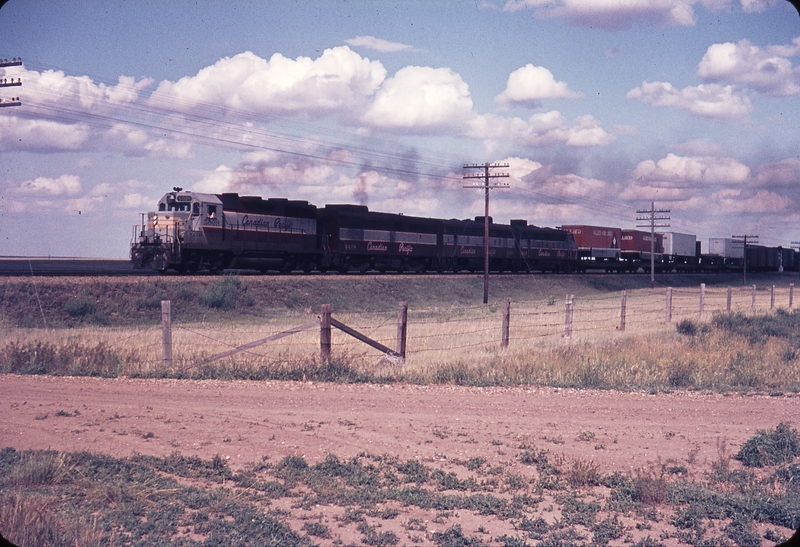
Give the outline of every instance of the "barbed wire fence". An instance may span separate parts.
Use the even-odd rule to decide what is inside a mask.
[[[579,297],[567,294],[563,300],[505,301],[488,305],[409,309],[406,303],[400,302],[397,310],[338,313],[325,303],[318,313],[290,314],[274,317],[262,325],[232,323],[172,324],[170,317],[171,303],[163,302],[161,328],[146,329],[138,335],[138,341],[146,346],[143,353],[151,356],[143,366],[177,367],[189,370],[224,358],[229,363],[263,361],[279,362],[300,359],[328,360],[332,354],[352,359],[365,359],[397,365],[427,360],[439,362],[473,358],[477,355],[495,355],[507,349],[584,341],[602,341],[615,333],[642,334],[664,332],[683,320],[710,321],[714,315],[724,313],[763,314],[779,308],[793,309],[794,285],[761,287],[709,288],[702,284],[697,288],[646,289]]]
[[[786,286],[706,287],[643,289],[584,296],[512,301],[508,299],[486,305],[409,307],[403,302],[382,311],[338,311],[322,305],[316,310],[266,310],[263,322],[257,325],[252,318],[227,314],[225,321],[216,317],[198,322],[172,322],[172,312],[180,312],[180,302],[162,302],[161,325],[48,330],[47,336],[58,337],[59,347],[82,346],[93,351],[114,350],[123,357],[127,374],[146,376],[193,374],[212,366],[246,371],[249,367],[278,367],[300,362],[322,363],[331,358],[398,367],[406,365],[486,361],[509,351],[524,354],[582,342],[601,343],[618,336],[658,334],[673,331],[680,321],[709,322],[716,314],[737,313],[756,316],[778,309],[791,310],[794,306],[794,284]],[[36,343],[42,332],[22,329],[16,336]]]

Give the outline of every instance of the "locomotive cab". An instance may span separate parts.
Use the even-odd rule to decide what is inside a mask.
[[[131,249],[131,257],[136,267],[151,268],[161,271],[171,268],[180,268],[183,263],[182,250],[182,242],[186,239],[197,239],[202,236],[202,225],[220,225],[222,214],[222,204],[218,197],[212,194],[195,193],[176,188],[159,199],[157,210],[142,214],[141,223],[134,228],[134,238]]]

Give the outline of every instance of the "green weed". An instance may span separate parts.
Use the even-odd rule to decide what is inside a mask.
[[[747,467],[760,467],[777,465],[783,463],[790,463],[796,456],[800,456],[800,437],[795,429],[791,428],[790,423],[782,422],[775,429],[769,431],[759,430],[755,436],[746,441],[734,458],[742,462]]]

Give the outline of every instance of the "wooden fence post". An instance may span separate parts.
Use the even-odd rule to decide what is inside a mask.
[[[771,285],[770,298],[770,310],[774,310],[775,300],[775,285]]]
[[[702,319],[704,315],[705,302],[705,298],[706,284],[701,282],[700,287],[700,301],[699,314],[699,318]]]
[[[408,302],[400,302],[399,305],[397,321],[397,331],[396,352],[404,361],[406,356],[407,325],[407,320]]]
[[[501,348],[507,348],[509,344],[510,311],[511,303],[511,298],[504,298],[503,309],[502,329],[501,340]]]
[[[754,283],[752,286],[751,308],[751,309],[754,314],[756,310],[756,286]]]
[[[730,314],[731,310],[732,294],[732,288],[728,286],[727,291],[727,302],[726,309],[728,314]]]
[[[161,301],[162,331],[162,363],[165,368],[171,368],[173,358],[171,324],[171,302],[168,300]]]
[[[626,325],[626,303],[627,297],[626,290],[622,290],[621,300],[620,315],[620,320],[619,331],[625,331]]]
[[[793,294],[794,284],[790,282],[789,287],[789,301],[788,306],[790,310],[793,306]]]
[[[573,301],[574,295],[568,293],[566,296],[565,323],[564,338],[571,338],[572,333],[573,313]]]
[[[665,319],[665,323],[671,323],[672,313],[672,287],[668,287],[666,291]]]
[[[330,361],[331,353],[331,304],[324,304],[321,306],[320,325],[320,355],[322,363],[327,363]]]

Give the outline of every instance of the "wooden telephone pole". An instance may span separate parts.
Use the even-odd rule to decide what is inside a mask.
[[[654,276],[655,266],[655,262],[654,258],[655,252],[655,227],[669,227],[670,223],[656,222],[661,221],[669,220],[670,216],[663,216],[671,211],[668,209],[655,210],[653,201],[651,206],[649,210],[636,210],[637,214],[642,215],[646,214],[648,216],[637,216],[636,221],[647,221],[649,224],[637,224],[637,227],[650,227],[651,236],[650,245],[650,268],[651,288],[655,288],[655,280]]]
[[[11,62],[6,59],[0,59],[0,68],[22,66],[22,62],[21,58],[13,58]],[[21,78],[14,79],[14,78],[9,79],[3,78],[0,82],[0,87],[16,87],[22,85]],[[20,97],[12,97],[10,101],[4,100],[0,97],[0,107],[6,107],[21,106]]]
[[[472,173],[465,174],[463,179],[483,179],[483,184],[465,184],[463,188],[484,188],[485,196],[484,229],[484,292],[483,303],[488,304],[489,251],[489,190],[499,188],[509,188],[508,183],[495,182],[490,185],[490,179],[497,178],[505,178],[509,177],[509,173],[491,173],[489,169],[502,168],[508,168],[510,164],[491,164],[488,162],[482,165],[478,164],[464,165],[463,169],[484,169],[484,174]]]
[[[750,243],[758,243],[758,235],[732,235],[732,239],[736,242],[742,244],[743,254],[743,284],[746,285],[747,283],[746,277],[747,267],[747,250],[748,240],[750,240]]]

